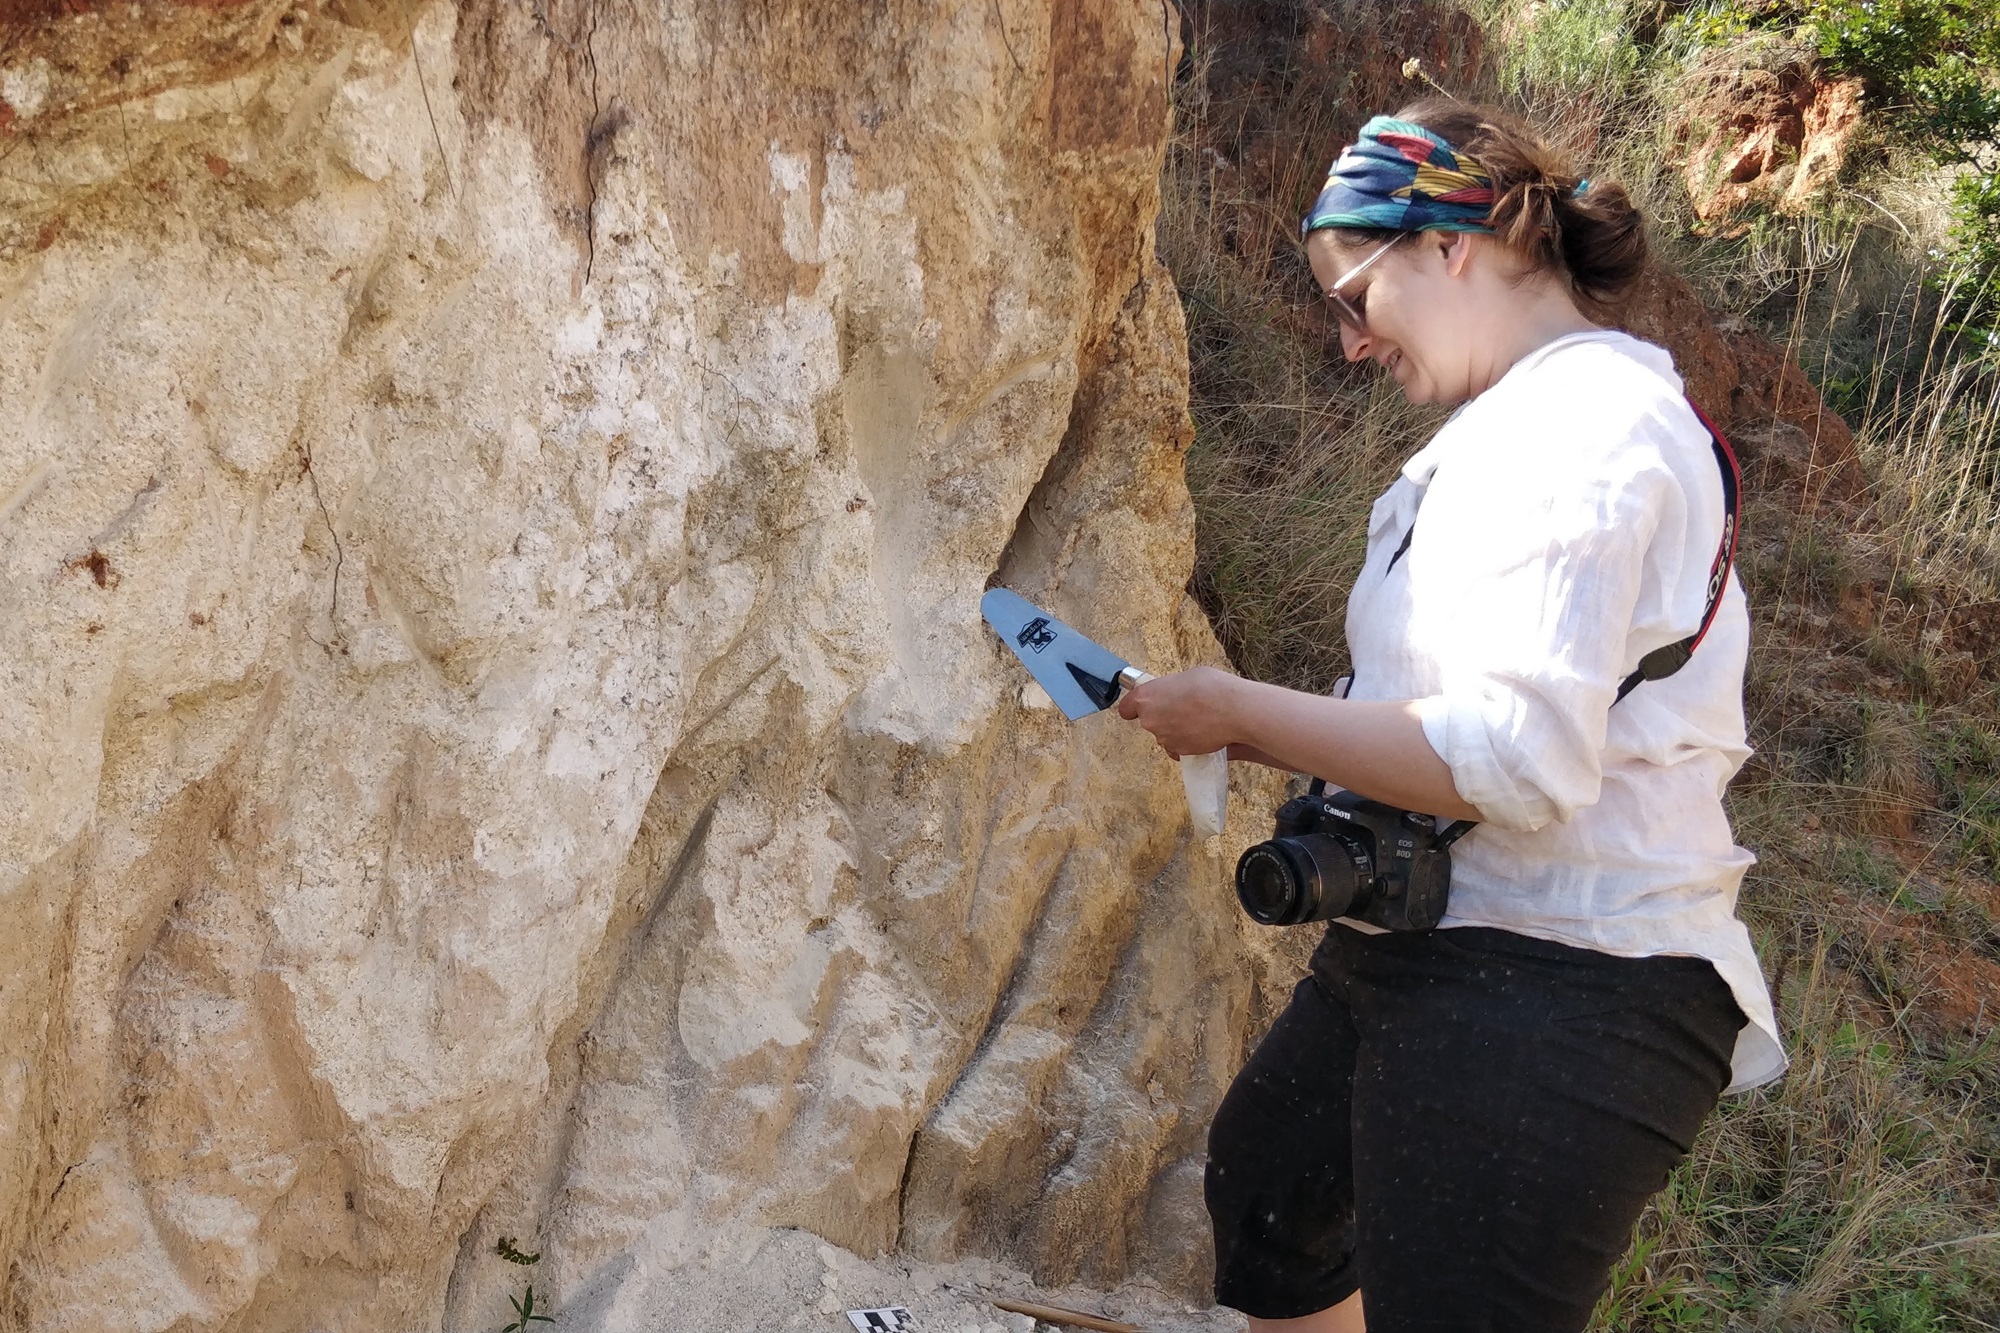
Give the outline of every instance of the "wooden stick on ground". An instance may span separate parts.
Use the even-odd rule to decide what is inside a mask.
[[[1000,1310],[1027,1315],[1044,1322],[1055,1324],[1064,1324],[1105,1333],[1144,1333],[1140,1326],[1066,1308],[1004,1299],[994,1299],[990,1302]]]

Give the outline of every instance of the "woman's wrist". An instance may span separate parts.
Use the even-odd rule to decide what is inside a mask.
[[[1217,694],[1211,704],[1212,711],[1222,724],[1231,744],[1241,744],[1261,751],[1266,749],[1251,732],[1255,729],[1244,705],[1248,692],[1256,688],[1256,684],[1232,673],[1218,672],[1215,684]]]

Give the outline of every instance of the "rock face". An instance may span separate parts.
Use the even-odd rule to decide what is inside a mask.
[[[1774,68],[1731,69],[1712,80],[1685,112],[1684,135],[1701,140],[1688,151],[1682,174],[1697,216],[1712,223],[1753,204],[1793,213],[1803,211],[1838,177],[1850,140],[1862,122],[1862,80],[1829,78],[1811,61],[1797,61]]]
[[[1191,844],[1175,770],[1138,731],[1038,709],[975,610],[995,576],[1157,670],[1218,654],[1183,589],[1192,558],[1181,316],[1150,242],[1173,53],[1160,6],[1136,1],[635,6],[600,0],[69,5],[47,1],[0,18],[0,401],[0,1032],[0,1326],[19,1330],[394,1329],[498,1324],[518,1273],[492,1256],[502,1234],[543,1252],[542,1292],[616,1315],[622,1284],[670,1268],[724,1222],[806,1228],[852,1251],[1009,1257],[1056,1281],[1202,1277],[1199,1165],[1205,1121],[1283,970],[1235,909],[1224,871],[1235,848]],[[1237,840],[1262,826],[1268,791],[1238,791]]]

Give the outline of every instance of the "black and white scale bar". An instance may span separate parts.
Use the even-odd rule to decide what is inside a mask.
[[[846,1315],[858,1333],[913,1333],[916,1327],[914,1317],[906,1307],[897,1306],[846,1311]]]

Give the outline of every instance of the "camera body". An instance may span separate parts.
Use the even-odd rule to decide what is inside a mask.
[[[1441,830],[1432,816],[1388,806],[1343,790],[1323,791],[1289,799],[1277,812],[1275,837],[1247,848],[1238,862],[1235,881],[1239,898],[1248,914],[1265,925],[1287,925],[1349,916],[1391,931],[1425,932],[1434,928],[1445,913],[1451,875],[1449,846],[1473,825],[1461,821]]]

